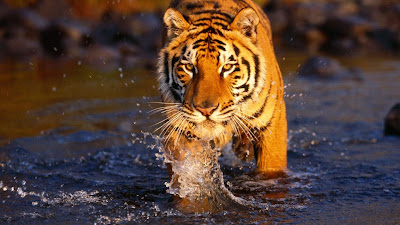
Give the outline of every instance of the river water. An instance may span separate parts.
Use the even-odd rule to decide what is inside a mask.
[[[214,213],[185,213],[177,209],[167,187],[169,179],[156,136],[150,133],[156,128],[152,125],[163,119],[159,114],[148,114],[154,106],[150,102],[159,101],[154,71],[117,68],[106,71],[89,67],[77,61],[59,63],[55,61],[29,61],[22,63],[8,62],[0,64],[0,223],[31,224],[135,224],[139,223],[164,224],[277,224],[400,224],[400,137],[383,137],[383,119],[390,108],[400,100],[400,58],[391,56],[357,56],[338,59],[347,67],[357,67],[363,71],[363,81],[345,80],[324,81],[301,79],[296,75],[296,71],[305,58],[297,53],[283,53],[278,56],[285,80],[289,133],[288,166],[290,171],[285,178],[267,179],[251,174],[255,164],[238,161],[228,150],[223,152],[218,165],[223,174],[224,187],[237,198],[263,207],[255,208],[226,204],[221,211]]]

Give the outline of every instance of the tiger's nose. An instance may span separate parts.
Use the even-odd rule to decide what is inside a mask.
[[[203,116],[210,116],[215,110],[218,106],[219,105],[215,106],[214,106],[206,108],[201,107],[197,106],[195,106],[196,109],[201,112]]]

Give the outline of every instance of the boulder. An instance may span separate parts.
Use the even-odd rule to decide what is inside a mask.
[[[398,104],[394,105],[386,116],[385,119],[384,130],[384,134],[387,135],[393,135],[400,136],[400,103],[396,103]]]
[[[306,62],[300,67],[299,72],[299,76],[304,77],[310,78],[325,79],[343,79],[358,80],[362,80],[361,74],[362,72],[358,69],[348,69],[342,66],[337,60],[326,57],[320,56],[313,56],[306,60]]]

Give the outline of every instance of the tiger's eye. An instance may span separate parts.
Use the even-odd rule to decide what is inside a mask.
[[[233,64],[225,64],[223,67],[223,68],[225,71],[229,71],[233,66]]]
[[[185,68],[190,71],[192,71],[194,68],[195,67],[191,64],[185,64]]]

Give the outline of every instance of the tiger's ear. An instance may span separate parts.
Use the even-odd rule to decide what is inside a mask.
[[[167,29],[167,32],[168,40],[171,40],[176,37],[189,27],[189,23],[186,21],[181,13],[175,9],[169,8],[166,12],[163,19]]]
[[[239,31],[244,35],[248,37],[254,42],[256,41],[256,27],[260,21],[258,16],[256,12],[251,8],[245,8],[238,13],[231,24],[231,27]]]

